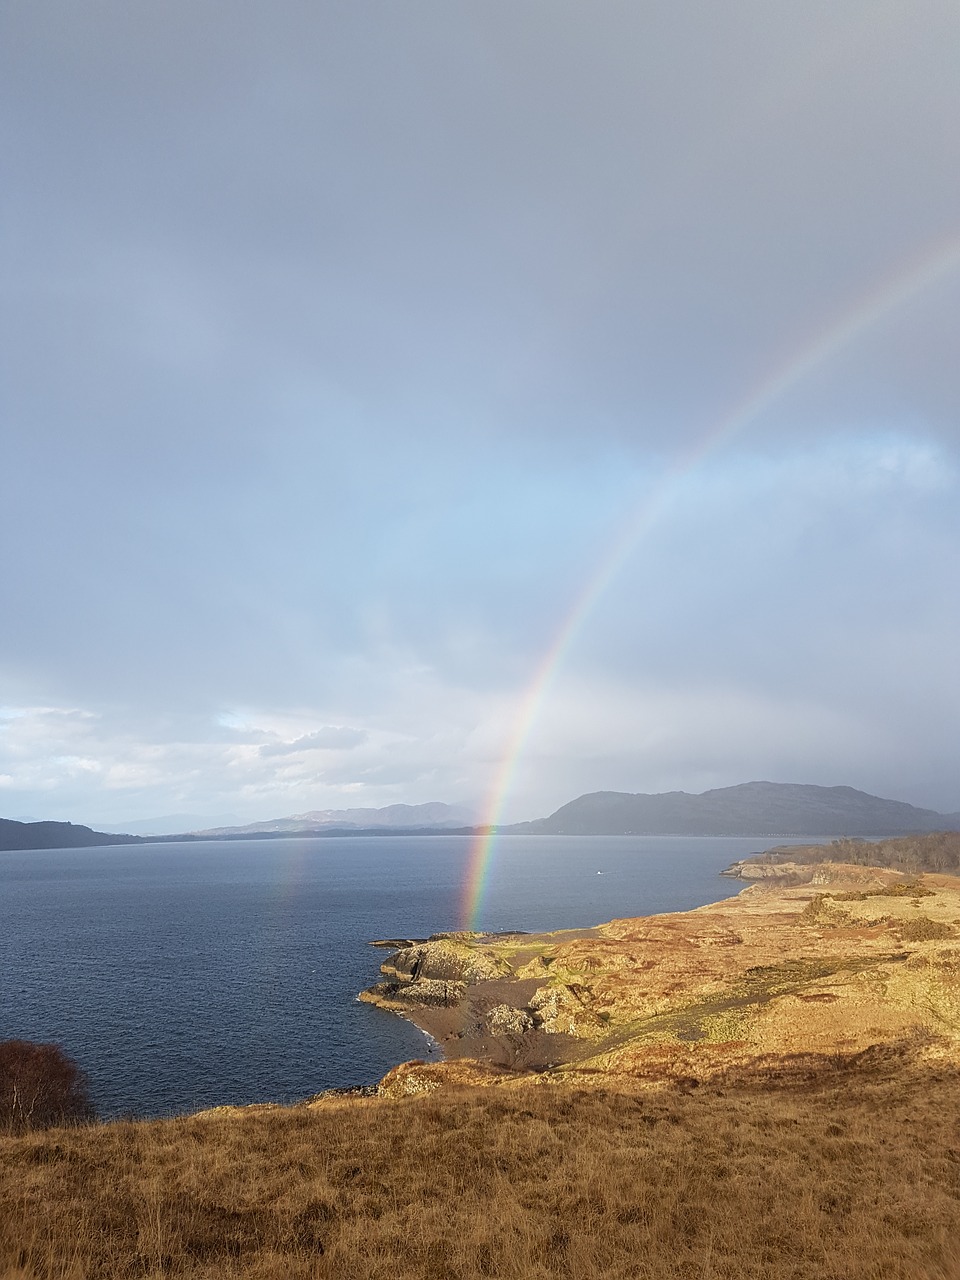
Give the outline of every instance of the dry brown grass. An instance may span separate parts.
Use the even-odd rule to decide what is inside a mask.
[[[0,1140],[0,1276],[5,1280],[71,1280],[82,1277],[222,1277],[360,1280],[472,1280],[476,1277],[679,1280],[956,1280],[960,1267],[960,1079],[955,1069],[906,1066],[899,1073],[828,1073],[802,1087],[756,1085],[676,1091],[588,1089],[534,1082],[512,1089],[452,1088],[410,1099],[339,1099],[320,1106],[60,1130]]]

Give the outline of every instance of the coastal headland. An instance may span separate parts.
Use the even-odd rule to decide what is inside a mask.
[[[692,911],[613,921],[588,929],[531,935],[439,934],[425,940],[405,940],[381,965],[382,979],[359,997],[412,1020],[441,1044],[445,1062],[402,1066],[384,1080],[382,1091],[438,1087],[446,1079],[508,1083],[524,1076],[571,1083],[683,1081],[691,1084],[755,1072],[798,1073],[828,1062],[894,1055],[960,1061],[960,879],[955,875],[823,860],[821,848],[738,863],[729,872],[751,882],[736,896]],[[847,849],[863,857],[861,845]]]

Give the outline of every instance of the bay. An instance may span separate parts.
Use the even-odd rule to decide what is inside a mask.
[[[470,837],[438,835],[225,841],[0,853],[0,1037],[59,1043],[85,1069],[99,1115],[163,1116],[226,1103],[297,1100],[327,1088],[373,1083],[400,1061],[436,1054],[431,1041],[405,1020],[356,1001],[356,992],[376,981],[382,953],[368,945],[375,938],[414,937],[461,927],[472,844]],[[532,931],[587,926],[618,917],[686,910],[730,895],[743,887],[718,875],[731,861],[774,843],[809,843],[746,838],[505,836],[495,842],[475,927]]]

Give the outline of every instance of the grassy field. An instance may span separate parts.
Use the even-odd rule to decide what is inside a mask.
[[[528,1080],[508,1088],[447,1087],[417,1097],[336,1099],[312,1106],[219,1113],[162,1121],[79,1127],[0,1139],[0,1276],[5,1280],[71,1280],[82,1277],[225,1277],[360,1280],[471,1280],[475,1277],[679,1280],[869,1280],[960,1279],[960,1074],[953,1067],[889,1061],[845,1067],[840,1061],[781,1078],[777,1070],[690,1089],[587,1088]]]

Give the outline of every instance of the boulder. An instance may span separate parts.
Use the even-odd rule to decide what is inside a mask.
[[[503,1004],[491,1008],[487,1015],[487,1020],[491,1033],[495,1035],[504,1035],[509,1034],[522,1035],[533,1028],[533,1019],[530,1013],[525,1010]]]
[[[589,1038],[604,1027],[602,1020],[585,1003],[579,990],[570,986],[559,984],[539,988],[531,998],[529,1004],[534,1013],[534,1024],[544,1031],[553,1034],[566,1034],[581,1038]]]
[[[399,981],[418,982],[424,979],[435,979],[443,981],[458,981],[471,984],[499,977],[510,970],[508,966],[490,953],[452,938],[440,938],[414,947],[404,948],[390,956],[380,967],[386,977]]]

